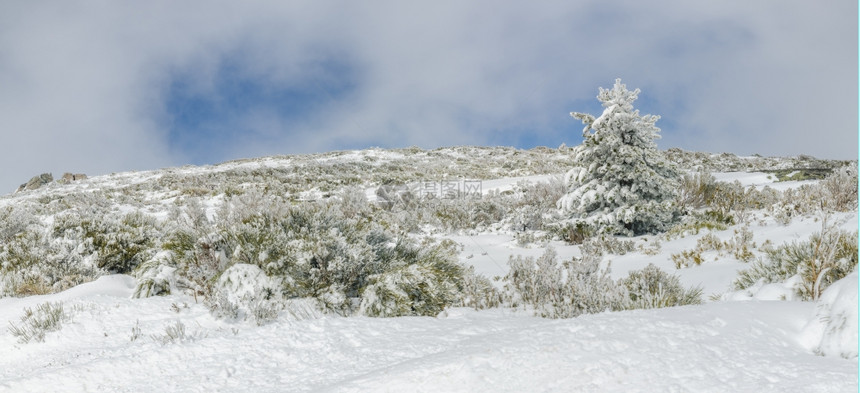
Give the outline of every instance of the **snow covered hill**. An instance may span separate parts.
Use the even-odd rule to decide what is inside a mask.
[[[188,167],[101,176],[0,197],[0,391],[263,391],[387,391],[786,392],[841,392],[858,390],[857,325],[857,273],[838,280],[819,270],[821,293],[805,286],[809,268],[788,258],[828,239],[839,245],[826,258],[842,260],[828,271],[856,269],[857,214],[855,185],[853,201],[831,201],[833,181],[804,177],[808,168],[838,174],[843,163],[807,158],[767,158],[670,151],[667,156],[692,176],[710,170],[714,192],[737,198],[730,206],[716,200],[695,208],[669,232],[628,238],[594,238],[575,245],[556,207],[563,174],[571,167],[568,150],[459,147],[429,151],[414,149],[358,151],[245,160],[208,167]],[[512,286],[510,257],[540,257],[551,251],[570,263],[597,254],[610,282],[619,282],[650,264],[678,278],[682,287],[701,287],[703,304],[653,309],[620,309],[564,319],[542,319]],[[428,286],[446,284],[451,262],[466,267],[465,299],[451,298],[445,287],[404,309],[397,299],[400,279]],[[353,262],[374,255],[382,261],[416,258],[414,264],[366,275],[358,293],[341,283],[318,285]],[[839,254],[853,240],[854,259]],[[295,267],[315,264],[308,277]],[[291,217],[289,221],[265,221],[272,217]],[[281,298],[280,286],[293,291]],[[459,191],[447,198],[444,189]],[[446,305],[439,313],[434,302]]]
[[[485,392],[560,391],[621,392],[682,391],[711,392],[847,392],[857,388],[857,361],[813,355],[798,343],[799,334],[813,312],[814,303],[777,301],[725,302],[656,310],[607,313],[560,320],[547,320],[504,309],[477,311],[462,308],[450,309],[438,318],[422,317],[380,318],[318,316],[296,321],[286,317],[264,326],[216,320],[188,295],[131,299],[132,285],[127,276],[108,276],[60,294],[34,298],[0,300],[0,320],[17,319],[18,309],[45,301],[64,300],[67,308],[76,308],[64,329],[49,336],[44,343],[18,344],[8,335],[0,336],[4,354],[0,371],[0,385],[8,391],[254,391],[266,392],[301,391],[418,391]],[[185,325],[185,337],[164,345],[156,337],[178,323]]]

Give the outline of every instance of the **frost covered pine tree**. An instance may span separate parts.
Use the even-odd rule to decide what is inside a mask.
[[[598,118],[588,114],[572,112],[571,116],[581,120],[585,126],[583,130],[584,142],[573,150],[573,154],[578,166],[567,173],[565,180],[569,192],[558,201],[558,207],[570,213],[574,222],[584,224],[603,233],[634,235],[664,231],[676,216],[672,201],[679,174],[675,168],[656,147],[655,140],[659,138],[659,128],[654,125],[660,117],[655,115],[641,115],[632,105],[641,90],[628,91],[618,78],[612,89],[600,88],[598,98],[605,109]]]

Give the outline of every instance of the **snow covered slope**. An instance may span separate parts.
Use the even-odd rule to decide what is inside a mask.
[[[692,391],[699,392],[844,392],[857,390],[857,363],[840,358],[816,356],[798,343],[799,334],[813,313],[814,304],[801,302],[728,302],[655,310],[606,313],[564,320],[546,320],[503,309],[480,311],[459,308],[449,310],[438,317],[379,318],[318,316],[299,321],[286,317],[260,328],[250,323],[232,323],[214,319],[191,297],[173,296],[131,300],[130,276],[109,276],[59,294],[22,299],[0,299],[0,325],[16,319],[19,308],[47,301],[64,300],[67,308],[77,308],[63,330],[48,335],[44,343],[17,344],[10,335],[0,335],[0,391],[18,392],[75,391],[149,391],[364,392],[368,391],[491,392],[559,391],[616,392]],[[185,327],[185,338],[164,344],[160,337],[179,320]]]
[[[842,392],[858,390],[856,317],[857,273],[832,285],[818,301],[793,301],[791,283],[761,283],[749,290],[735,291],[733,280],[769,247],[805,241],[828,225],[843,232],[857,230],[857,210],[778,216],[772,210],[745,211],[742,222],[680,235],[622,238],[624,251],[605,251],[602,261],[615,281],[650,264],[679,277],[683,286],[702,286],[704,304],[651,310],[615,311],[556,320],[535,317],[525,308],[500,307],[481,310],[451,307],[434,317],[373,318],[322,312],[308,299],[295,299],[269,320],[217,317],[203,298],[173,287],[172,295],[137,298],[132,296],[142,276],[118,275],[96,267],[92,253],[81,258],[79,238],[58,234],[53,224],[71,212],[84,219],[109,215],[117,222],[131,212],[156,219],[159,227],[169,227],[181,208],[191,206],[211,221],[225,213],[222,209],[229,201],[265,209],[266,190],[290,206],[311,202],[365,197],[366,218],[394,217],[385,223],[422,240],[453,240],[459,261],[492,280],[494,288],[504,291],[508,261],[514,255],[538,257],[551,247],[564,262],[583,255],[583,246],[570,244],[550,228],[533,226],[534,222],[558,220],[551,197],[571,164],[566,149],[515,150],[507,148],[459,147],[426,151],[418,149],[370,150],[244,160],[207,167],[188,167],[98,176],[69,184],[52,184],[34,191],[0,197],[0,235],[12,242],[21,233],[37,232],[34,242],[47,248],[34,256],[65,266],[78,262],[84,266],[73,282],[60,280],[43,287],[18,286],[21,297],[0,297],[0,392],[94,391],[357,392],[373,391],[484,392]],[[837,165],[803,158],[779,159],[670,151],[670,156],[687,170],[711,169],[716,179],[758,189],[788,190],[816,184],[817,180],[779,182],[771,169],[791,170],[808,165]],[[375,205],[378,186],[480,179],[483,199],[428,202],[420,207],[386,210]],[[748,230],[751,257],[743,261],[727,250],[703,250],[701,263],[678,269],[673,256],[694,249],[703,241],[732,243]],[[56,324],[44,331],[44,340],[24,341],[18,333],[47,302],[63,310]],[[3,276],[7,265],[0,265],[0,294],[7,283],[26,283],[25,268]],[[160,274],[175,268],[161,265]],[[206,230],[220,229],[211,222]]]

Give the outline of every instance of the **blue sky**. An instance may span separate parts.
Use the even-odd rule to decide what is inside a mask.
[[[355,93],[359,78],[350,67],[333,57],[309,66],[314,69],[315,75],[298,81],[280,82],[271,80],[264,75],[256,75],[244,69],[239,55],[229,55],[222,59],[206,89],[199,89],[192,74],[185,72],[174,74],[164,97],[164,128],[169,132],[167,142],[174,152],[185,157],[188,163],[199,164],[209,164],[237,157],[231,153],[233,147],[242,144],[249,139],[264,143],[271,142],[272,146],[258,150],[259,155],[283,154],[281,139],[286,136],[295,135],[302,125],[328,106]],[[279,129],[269,130],[260,129],[247,121],[248,116],[270,117],[278,119]]]
[[[192,164],[210,164],[238,158],[371,147],[503,145],[525,148],[580,143],[581,124],[567,115],[571,110],[599,114],[598,87],[610,87],[616,78],[641,91],[638,110],[662,116],[660,147],[743,154],[784,155],[809,154],[823,158],[857,158],[857,2],[757,1],[552,1],[526,3],[501,1],[371,2],[349,4],[321,1],[260,2],[170,1],[81,3],[11,1],[0,4],[0,142],[3,147],[0,192],[7,192],[37,173],[85,172],[91,175]]]

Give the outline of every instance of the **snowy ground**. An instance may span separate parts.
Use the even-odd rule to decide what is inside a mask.
[[[747,268],[749,264],[738,260],[729,255],[719,255],[715,252],[703,253],[707,260],[703,265],[676,270],[674,263],[669,256],[695,247],[697,239],[708,232],[704,231],[698,236],[690,236],[661,243],[661,252],[656,255],[646,255],[640,252],[634,252],[622,256],[610,255],[604,259],[610,264],[612,279],[624,278],[631,270],[641,269],[651,263],[666,271],[671,272],[679,277],[685,286],[702,286],[705,296],[716,295],[728,292],[739,270]],[[444,236],[463,245],[463,250],[460,254],[460,260],[475,267],[476,271],[488,277],[503,277],[508,271],[508,258],[512,255],[518,255],[538,257],[544,253],[546,246],[555,248],[561,260],[568,260],[572,257],[581,255],[579,250],[559,241],[529,244],[523,247],[517,244],[517,240],[511,235],[482,233],[477,235],[450,235]],[[774,223],[772,219],[766,221],[764,225],[754,222],[749,226],[753,234],[753,241],[760,245],[768,239],[776,245],[788,242],[805,240],[814,232],[821,231],[822,220],[814,218],[795,219],[790,225],[785,226]],[[856,230],[857,212],[837,214],[829,217],[830,224],[836,223],[838,228],[848,230]],[[713,233],[723,241],[731,239],[734,227]],[[633,238],[637,245],[647,246],[654,241],[653,235]],[[761,252],[753,251],[758,256]]]
[[[624,392],[684,391],[707,392],[844,392],[857,390],[857,361],[813,355],[798,342],[799,334],[813,311],[813,302],[726,302],[659,310],[607,313],[564,320],[547,320],[500,309],[480,312],[456,308],[437,318],[419,317],[389,319],[320,316],[294,322],[285,319],[263,326],[214,320],[203,306],[195,304],[193,298],[173,296],[131,300],[132,282],[128,276],[109,276],[57,295],[0,300],[0,323],[17,319],[18,309],[49,300],[64,300],[67,307],[77,306],[71,321],[61,331],[49,334],[44,343],[17,344],[10,335],[0,335],[0,348],[5,348],[0,364],[0,391],[23,391],[338,391],[463,391],[567,391]],[[163,345],[149,336],[161,334],[179,319],[187,326],[188,340]],[[136,322],[142,333],[135,341],[131,340]]]
[[[131,300],[135,279],[117,274],[52,295],[0,299],[0,326],[17,323],[25,308],[49,301],[63,301],[70,318],[59,331],[48,333],[43,343],[20,344],[6,328],[0,330],[0,391],[18,392],[69,391],[252,391],[259,392],[322,391],[345,392],[385,391],[472,392],[478,391],[693,392],[846,392],[858,390],[858,361],[837,356],[820,356],[812,353],[808,326],[816,317],[816,303],[760,300],[712,302],[699,306],[606,313],[563,320],[537,319],[524,311],[451,309],[436,317],[370,318],[325,316],[303,308],[264,326],[216,319],[192,297],[177,295]],[[609,257],[614,279],[652,263],[679,276],[685,285],[703,285],[705,296],[725,293],[744,263],[725,255],[695,267],[676,270],[668,255],[694,247],[698,235],[662,243],[660,253],[650,257],[639,252]],[[509,233],[445,234],[462,245],[461,259],[489,277],[504,276],[510,255],[539,255],[545,251],[540,243],[521,245]],[[794,220],[788,227],[769,220],[750,219],[756,243],[770,240],[776,245],[805,238],[821,228],[821,222],[815,217]],[[720,181],[739,180],[743,185],[797,187],[801,182],[773,183],[766,173],[716,173]],[[510,190],[519,180],[546,181],[549,175],[485,181],[482,192]],[[828,217],[845,229],[856,229],[857,212]],[[554,241],[552,245],[563,260],[579,254],[577,247]],[[184,338],[164,343],[167,327],[185,326]],[[732,228],[715,234],[724,240],[732,236]],[[647,244],[645,238],[636,238],[637,244]]]
[[[731,182],[738,181],[743,187],[754,186],[758,189],[762,189],[765,185],[780,191],[791,188],[796,188],[804,184],[811,184],[815,182],[814,180],[796,181],[790,181],[776,182],[776,176],[772,174],[761,172],[725,172],[721,173],[712,173],[717,181],[726,182]]]

